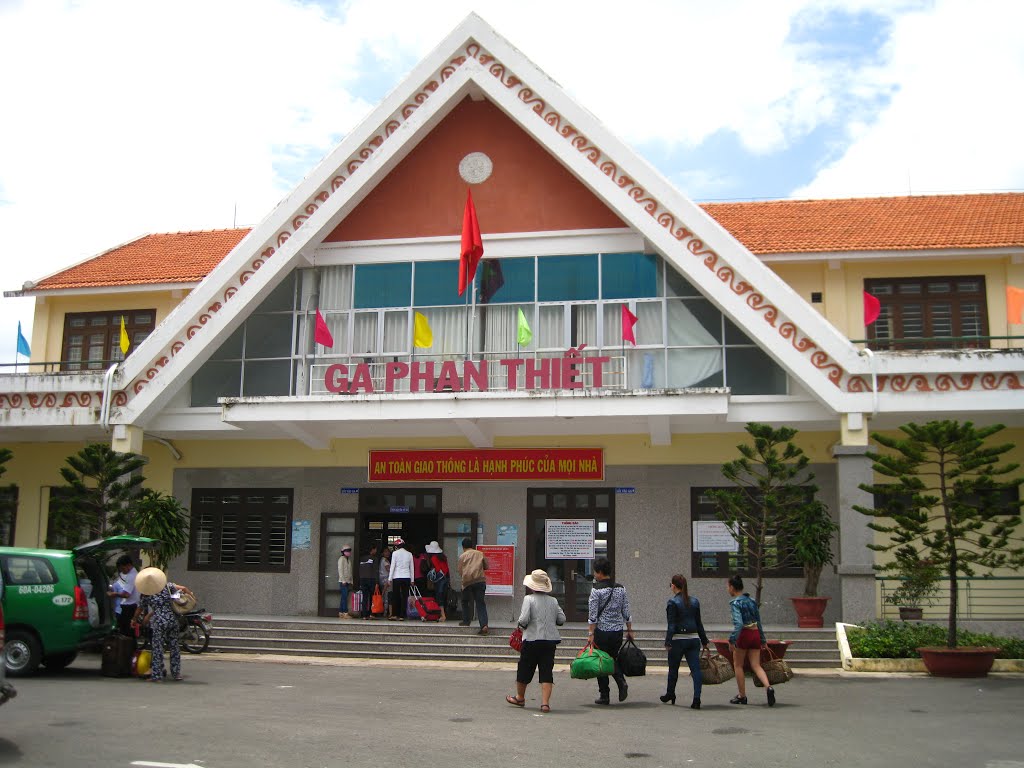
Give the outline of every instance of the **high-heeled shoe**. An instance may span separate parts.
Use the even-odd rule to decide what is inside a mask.
[[[701,702],[700,698],[694,698],[690,706],[691,709],[699,710],[701,707]]]
[[[676,697],[675,694],[666,694],[659,697],[661,702],[674,705],[676,701]]]

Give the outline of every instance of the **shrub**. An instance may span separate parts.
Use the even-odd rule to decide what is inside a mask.
[[[847,633],[852,655],[858,658],[915,658],[919,656],[916,649],[923,646],[943,646],[946,640],[946,628],[938,624],[886,621],[869,623],[861,627],[849,628]],[[994,646],[1002,649],[997,658],[1010,659],[1024,659],[1024,638],[1005,637],[984,633],[976,633],[961,629],[958,633],[958,646]]]

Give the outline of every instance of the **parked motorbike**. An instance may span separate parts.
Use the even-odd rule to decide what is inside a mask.
[[[205,613],[205,609],[197,609],[178,616],[180,633],[179,640],[183,648],[188,652],[194,654],[199,654],[206,650],[208,646],[212,625],[212,615]]]

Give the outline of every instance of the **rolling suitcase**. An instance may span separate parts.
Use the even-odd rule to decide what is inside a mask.
[[[350,596],[350,608],[349,613],[354,616],[362,615],[363,594],[360,590],[354,590]]]
[[[424,621],[431,621],[436,622],[440,620],[441,614],[441,610],[436,600],[432,597],[424,597],[417,586],[413,585],[410,588],[411,596],[415,603],[416,608],[420,618]]]
[[[135,651],[135,638],[114,633],[103,640],[101,650],[101,675],[115,677],[132,677],[132,662]]]

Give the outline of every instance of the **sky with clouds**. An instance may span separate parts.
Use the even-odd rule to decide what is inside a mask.
[[[698,201],[1024,190],[1024,152],[1019,150],[1024,104],[1024,5],[1015,0],[647,0],[585,3],[390,0],[176,0],[0,0],[0,230],[5,236],[1,289],[10,290],[145,233],[256,224],[471,10],[479,14],[690,197]],[[30,333],[32,300],[0,298],[0,363],[13,363],[17,321]]]

